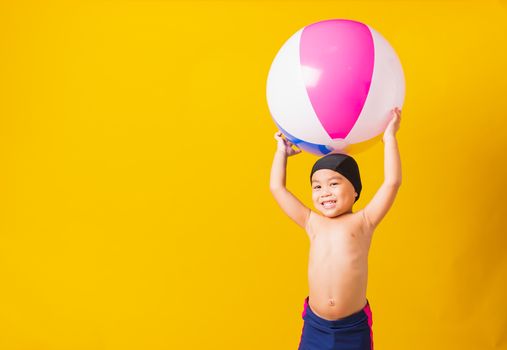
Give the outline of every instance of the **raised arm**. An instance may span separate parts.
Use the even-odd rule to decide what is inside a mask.
[[[365,218],[368,224],[373,227],[377,226],[391,207],[394,201],[402,181],[401,164],[397,141],[396,137],[396,133],[399,128],[401,117],[401,110],[395,108],[392,112],[392,118],[385,131],[383,136],[384,148],[384,182],[371,200],[364,209]]]
[[[310,214],[310,209],[308,208],[293,195],[286,187],[286,175],[287,157],[300,153],[302,150],[295,150],[291,148],[292,144],[291,142],[282,138],[281,132],[277,132],[275,135],[275,139],[279,142],[274,156],[270,178],[270,190],[282,210],[296,223],[304,229]]]

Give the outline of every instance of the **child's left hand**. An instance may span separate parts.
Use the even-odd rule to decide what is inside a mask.
[[[391,110],[391,115],[392,117],[384,132],[383,139],[384,142],[387,138],[394,137],[400,126],[401,118],[401,110],[397,107],[395,107],[395,108]]]

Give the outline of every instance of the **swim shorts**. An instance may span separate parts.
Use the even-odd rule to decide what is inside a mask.
[[[373,350],[372,315],[368,299],[363,309],[346,317],[335,320],[326,320],[316,315],[311,309],[308,302],[309,297],[306,297],[302,314],[304,322],[303,328],[298,350]]]

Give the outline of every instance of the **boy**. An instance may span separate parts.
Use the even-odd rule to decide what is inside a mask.
[[[370,202],[362,209],[353,213],[352,206],[359,197],[361,190],[361,183],[357,164],[353,158],[342,154],[329,154],[319,159],[313,167],[310,176],[312,187],[312,202],[321,214],[309,209],[285,188],[287,158],[302,151],[292,149],[292,143],[282,137],[281,131],[274,134],[278,143],[271,170],[270,189],[275,199],[286,214],[307,232],[310,242],[309,265],[308,269],[309,293],[305,300],[302,316],[304,323],[298,350],[369,350],[373,349],[372,318],[369,302],[366,296],[368,261],[368,252],[374,230],[391,207],[401,183],[401,166],[396,137],[401,118],[401,110],[396,108],[391,111],[392,117],[383,135],[384,149],[384,182]]]

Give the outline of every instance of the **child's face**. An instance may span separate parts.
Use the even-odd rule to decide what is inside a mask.
[[[342,175],[332,170],[326,169],[322,169],[315,172],[312,177],[312,200],[315,207],[326,217],[335,217],[351,211],[353,205],[357,194],[351,182]],[[328,201],[332,203],[324,203]]]

